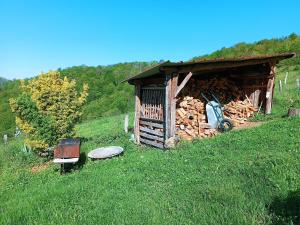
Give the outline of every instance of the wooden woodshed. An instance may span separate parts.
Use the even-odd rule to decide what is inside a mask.
[[[135,125],[134,129],[135,139],[138,144],[145,144],[160,148],[165,148],[167,139],[176,136],[176,103],[179,93],[185,88],[189,88],[188,84],[192,82],[191,78],[204,80],[213,77],[216,79],[229,79],[247,96],[255,107],[261,107],[266,114],[270,114],[272,107],[272,101],[275,82],[276,68],[276,64],[280,61],[295,56],[294,52],[282,54],[270,55],[246,57],[230,59],[220,59],[204,60],[174,63],[169,61],[164,62],[125,80],[130,84],[135,85]]]

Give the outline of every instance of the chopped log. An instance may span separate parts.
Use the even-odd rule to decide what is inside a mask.
[[[289,117],[294,116],[300,116],[300,109],[294,108],[289,108],[288,113],[288,115]]]

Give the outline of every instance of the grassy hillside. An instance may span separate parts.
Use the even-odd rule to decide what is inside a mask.
[[[299,224],[300,182],[299,172],[300,168],[300,159],[299,118],[283,119],[266,123],[260,127],[232,132],[202,141],[196,140],[192,143],[183,143],[174,150],[165,152],[148,148],[140,148],[128,140],[129,136],[122,131],[123,116],[104,118],[81,124],[78,128],[79,135],[86,138],[82,145],[83,159],[80,165],[71,173],[61,177],[53,164],[41,166],[32,173],[32,169],[40,160],[31,155],[20,152],[21,140],[0,147],[0,224],[156,224],[295,224]],[[124,147],[125,151],[124,155],[108,160],[91,162],[85,159],[86,153],[92,149],[108,145],[119,145]]]

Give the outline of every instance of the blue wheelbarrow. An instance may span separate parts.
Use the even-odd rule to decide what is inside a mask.
[[[231,120],[224,118],[224,113],[223,115],[224,109],[224,108],[216,97],[212,94],[209,94],[212,96],[213,100],[209,100],[203,93],[201,93],[202,97],[206,100],[207,104],[206,105],[206,111],[207,115],[208,123],[211,127],[212,128],[217,129],[221,132],[226,132],[230,131],[233,127],[233,122],[232,124]]]

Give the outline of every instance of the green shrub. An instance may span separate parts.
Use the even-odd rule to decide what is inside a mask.
[[[79,94],[77,93],[75,80],[70,80],[67,78],[61,79],[59,72],[50,71],[50,73],[42,74],[36,78],[31,80],[26,85],[23,81],[21,85],[23,91],[21,95],[15,99],[10,99],[10,105],[12,110],[16,115],[16,124],[26,135],[25,143],[34,149],[39,150],[43,150],[48,147],[56,144],[60,139],[75,136],[75,131],[74,127],[82,115],[82,107],[86,100],[88,93],[88,85],[83,85],[83,91]]]

